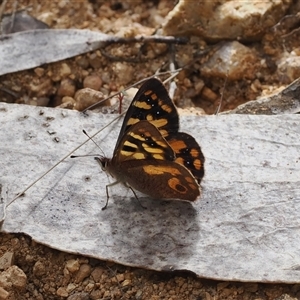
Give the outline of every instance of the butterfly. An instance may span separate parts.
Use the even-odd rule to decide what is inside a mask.
[[[200,183],[204,175],[204,163],[205,159],[200,147],[194,138],[188,134],[179,131],[179,118],[178,113],[174,104],[170,98],[167,91],[161,81],[155,78],[152,78],[144,82],[140,88],[131,103],[126,114],[117,140],[112,159],[102,156],[95,158],[99,163],[103,170],[107,171],[116,181],[106,186],[107,202],[103,209],[107,207],[109,198],[108,187],[119,183],[123,183],[131,189],[138,200],[134,190],[139,191],[153,198],[169,200],[174,199],[188,201],[195,201],[200,194]]]

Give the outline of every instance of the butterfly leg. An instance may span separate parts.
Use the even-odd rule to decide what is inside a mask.
[[[143,206],[140,201],[135,192],[133,188],[126,184],[126,185],[132,192],[140,205],[143,209],[147,209],[147,207]]]
[[[102,210],[105,210],[107,208],[109,199],[109,195],[108,188],[119,183],[120,183],[120,181],[116,181],[107,185],[106,186],[106,191],[107,199],[106,203],[104,207],[102,207]],[[147,207],[143,206],[140,201],[133,188],[126,184],[124,185],[129,188],[132,192],[140,205],[143,209],[147,209]]]
[[[102,210],[105,210],[106,209],[108,205],[109,197],[108,187],[115,185],[119,183],[120,183],[120,181],[116,181],[107,185],[106,186],[106,191],[107,199],[106,203],[104,207],[102,207]]]

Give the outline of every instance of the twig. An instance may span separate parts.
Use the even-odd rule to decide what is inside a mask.
[[[130,38],[116,37],[112,37],[112,39],[104,44],[100,49],[99,47],[100,53],[101,51],[102,56],[112,61],[120,61],[133,63],[144,62],[148,60],[147,57],[143,59],[141,55],[141,50],[138,54],[137,57],[128,57],[128,58],[121,56],[120,57],[109,54],[106,50],[107,47],[114,44],[119,44],[140,43],[144,44],[149,43],[162,43],[170,45],[177,44],[184,44],[188,42],[188,38],[184,38],[169,36],[158,36],[152,35],[154,36],[143,36]]]
[[[8,0],[4,0],[1,5],[0,8],[0,35],[2,35],[2,19],[4,11],[5,8]]]
[[[161,36],[154,35],[150,36],[142,36],[129,38],[117,37],[113,37],[110,41],[106,43],[106,46],[111,44],[118,43],[122,44],[133,43],[155,43],[176,44],[186,44],[189,40],[188,38],[184,37],[165,36]]]

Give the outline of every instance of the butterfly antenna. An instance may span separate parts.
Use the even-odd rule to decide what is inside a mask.
[[[8,203],[6,207],[7,207],[20,197],[24,195],[31,187],[44,177],[56,167],[63,161],[67,158],[71,156],[71,154],[78,150],[81,147],[85,144],[92,138],[93,138],[99,133],[114,122],[118,120],[120,116],[118,116],[111,121],[99,130],[87,140],[86,141],[82,143],[66,155],[56,163],[41,176],[40,176],[22,191],[19,193],[9,202]]]
[[[94,141],[93,137],[92,137],[84,130],[83,129],[83,133],[96,145],[99,150],[100,148],[101,153],[102,151],[103,156],[105,156],[105,154],[101,147]]]
[[[105,154],[101,147],[94,141],[93,137],[91,137],[83,128],[82,132],[88,137],[88,139],[92,141],[102,153],[104,155],[99,155],[101,156],[105,156]],[[96,156],[100,156],[97,154],[88,154],[84,155],[71,155],[70,158],[74,158],[83,157],[91,156],[95,157]]]

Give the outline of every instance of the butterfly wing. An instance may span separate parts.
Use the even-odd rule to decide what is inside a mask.
[[[146,120],[153,124],[160,132],[162,136],[166,138],[170,132],[177,132],[179,128],[179,117],[175,106],[169,96],[167,91],[161,81],[155,78],[151,78],[142,85],[135,96],[125,116],[122,127],[120,131],[115,150],[118,148],[122,138],[131,126],[139,121]]]
[[[135,160],[131,161],[125,161],[120,164],[122,171],[123,181],[133,188],[153,198],[160,199],[177,199],[189,201],[195,201],[200,194],[199,187],[195,179],[187,169],[181,165],[175,162],[161,160],[158,165],[152,160],[144,160],[138,161]]]
[[[152,78],[144,83],[135,96],[126,114],[117,142],[112,160],[108,163],[107,168],[110,173],[120,182],[126,183],[133,188],[142,192],[154,198],[167,199],[178,199],[190,201],[194,201],[200,194],[199,185],[204,173],[204,157],[198,144],[193,137],[185,133],[178,132],[179,126],[179,119],[177,111],[164,86],[159,80]]]
[[[114,156],[120,153],[119,149],[125,134],[131,126],[142,120],[147,120],[157,128],[162,136],[165,138],[175,152],[176,156],[176,162],[186,167],[195,177],[199,184],[204,175],[204,157],[200,147],[193,137],[185,133],[178,132],[179,126],[179,119],[176,107],[170,98],[166,89],[160,80],[155,78],[151,78],[142,85],[135,96],[127,112],[122,125],[114,153]],[[142,148],[139,148],[140,152],[144,152]],[[128,149],[131,151],[135,149]]]
[[[168,135],[168,142],[171,147],[174,151],[176,156],[175,162],[180,164],[186,167],[194,176],[199,184],[204,176],[204,163],[205,159],[200,147],[194,138],[188,134],[181,132],[177,132],[179,133]]]
[[[137,161],[146,160],[157,160],[161,162],[162,160],[173,161],[175,160],[175,155],[173,150],[167,142],[162,136],[157,128],[149,122],[144,120],[137,123],[131,126],[127,132],[123,135],[115,152],[111,163],[115,166],[119,165],[121,162],[126,161],[139,160]]]
[[[174,151],[167,141],[162,136],[157,128],[149,122],[144,120],[132,125],[122,138],[116,153],[108,167],[108,171],[119,181],[127,183],[131,187],[144,193],[154,198],[167,199],[179,199],[189,201],[194,201],[200,195],[199,186],[190,171],[181,164],[175,161],[176,157]]]

